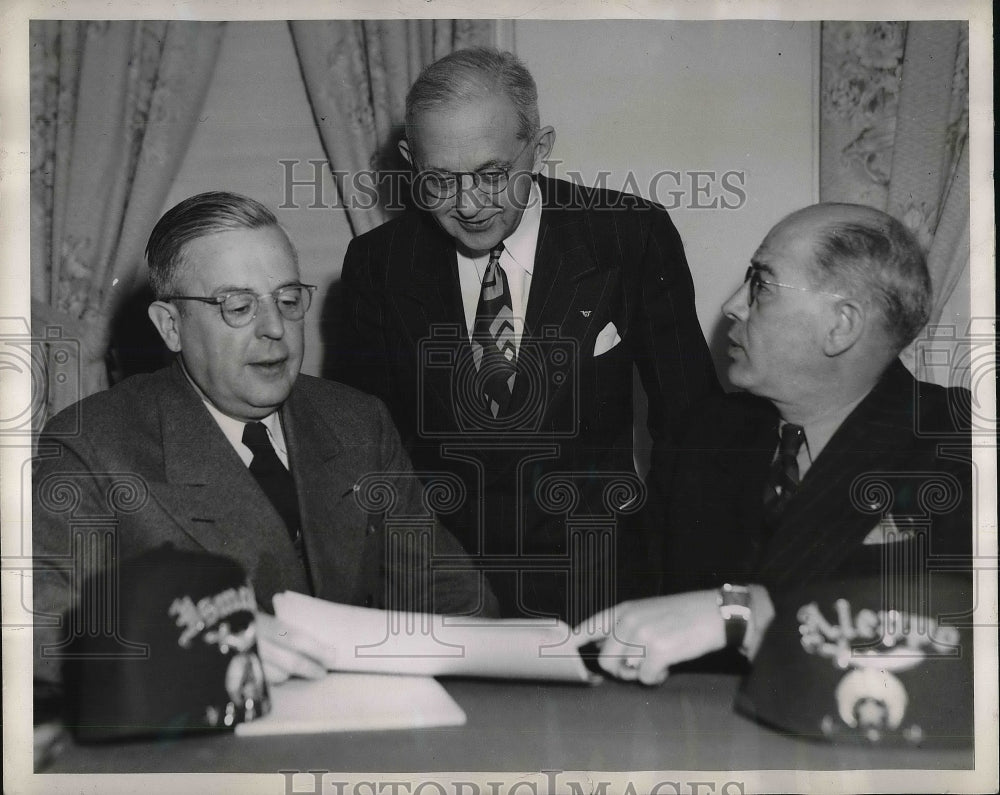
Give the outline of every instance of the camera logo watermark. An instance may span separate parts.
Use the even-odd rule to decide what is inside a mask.
[[[78,340],[67,338],[62,327],[47,325],[41,333],[33,334],[26,318],[0,317],[0,380],[4,384],[5,408],[0,418],[0,441],[12,438],[30,438],[41,430],[41,426],[47,417],[47,408],[51,394],[57,392],[60,405],[68,405],[75,421],[68,424],[66,433],[79,432],[79,410],[74,408],[81,397],[80,344]],[[11,377],[27,376],[30,390],[22,399],[12,401]]]
[[[920,378],[966,390],[952,390],[946,395],[949,426],[942,427],[937,411],[924,411],[927,397],[919,383],[915,385],[914,398],[915,433],[921,437],[936,437],[946,441],[958,440],[967,443],[974,439],[996,438],[998,429],[995,403],[990,396],[991,385],[995,386],[998,374],[997,349],[995,345],[995,318],[973,318],[963,332],[953,324],[929,325],[913,343],[917,371]]]
[[[468,440],[472,439],[533,437],[541,431],[547,407],[551,406],[557,391],[567,396],[564,408],[555,417],[555,423],[545,429],[548,437],[564,438],[576,435],[579,412],[579,354],[577,340],[560,336],[558,327],[543,327],[537,335],[523,337],[517,355],[517,371],[509,410],[494,418],[483,399],[483,375],[477,367],[461,327],[455,324],[434,324],[429,336],[418,343],[418,378],[416,396],[418,403],[418,432],[423,438]],[[431,400],[437,395],[449,396],[451,410],[442,414],[440,404]]]

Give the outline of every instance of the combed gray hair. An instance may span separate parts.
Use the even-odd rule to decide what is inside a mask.
[[[456,51],[427,66],[409,89],[406,99],[406,133],[412,145],[417,130],[415,120],[420,113],[444,107],[466,104],[497,93],[502,94],[510,100],[518,114],[518,139],[525,140],[540,128],[537,86],[528,69],[513,53],[484,47],[476,47]]]
[[[159,220],[150,234],[145,251],[149,272],[149,280],[155,296],[158,300],[174,293],[176,289],[176,280],[182,266],[185,245],[195,239],[219,232],[270,227],[281,228],[274,214],[266,206],[251,198],[230,192],[214,191],[198,194],[182,201],[166,212]]]
[[[827,285],[835,285],[837,291],[856,297],[866,297],[877,307],[889,338],[899,352],[913,340],[928,321],[932,303],[932,287],[924,253],[914,236],[901,222],[884,212],[860,205],[830,203],[816,206],[843,210],[816,232],[814,251],[818,277]]]

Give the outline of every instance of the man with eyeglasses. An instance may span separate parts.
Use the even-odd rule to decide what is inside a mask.
[[[680,443],[667,523],[667,595],[622,604],[592,619],[586,631],[601,644],[600,665],[612,675],[649,684],[662,683],[672,665],[702,658],[699,666],[731,664],[756,654],[763,641],[782,651],[768,655],[766,681],[749,688],[746,710],[798,730],[815,713],[811,732],[885,737],[886,727],[867,727],[845,707],[839,719],[836,706],[850,700],[850,686],[822,691],[827,671],[836,678],[855,667],[882,670],[880,699],[893,689],[884,672],[914,669],[940,642],[932,623],[954,621],[972,605],[969,571],[971,548],[970,393],[961,387],[947,388],[915,380],[897,356],[925,326],[931,309],[931,284],[924,256],[913,236],[889,214],[857,204],[818,204],[791,214],[771,230],[753,256],[743,283],[722,308],[729,321],[729,379],[743,391],[706,402],[692,418]],[[965,676],[971,649],[950,650],[951,665],[939,664],[922,673],[926,699],[951,676]],[[891,703],[889,712],[902,716],[906,704]],[[957,702],[937,706],[962,712]],[[872,677],[861,673],[851,683]]]
[[[525,66],[511,53],[473,48],[452,53],[426,68],[407,93],[405,138],[399,148],[413,170],[415,209],[351,241],[342,271],[345,299],[334,376],[385,399],[417,468],[429,481],[442,471],[462,478],[464,502],[446,518],[449,526],[488,574],[507,616],[557,616],[574,621],[616,599],[616,593],[650,593],[658,579],[657,553],[662,527],[663,482],[684,409],[718,389],[714,368],[695,312],[693,284],[679,235],[664,209],[632,195],[580,186],[540,175],[555,140],[554,128],[540,125],[536,84]],[[652,464],[644,486],[635,473],[633,367],[638,369],[647,399]],[[571,494],[572,511],[559,500]]]
[[[113,547],[91,560],[82,549],[75,552],[84,573],[170,542],[179,549],[205,550],[234,558],[247,570],[262,611],[256,626],[266,674],[273,684],[293,676],[322,676],[337,653],[270,616],[273,595],[289,589],[348,604],[412,611],[495,614],[495,599],[470,565],[457,541],[429,515],[392,421],[382,403],[349,387],[300,374],[304,343],[303,320],[316,287],[301,283],[296,252],[272,212],[255,200],[231,193],[209,192],[186,199],[167,212],[152,230],[146,252],[155,299],[148,315],[176,360],[158,372],[134,377],[80,402],[49,421],[39,442],[40,457],[34,474],[33,519],[36,615],[54,620],[70,608],[80,579],[67,570],[78,518],[102,517],[113,526]],[[448,569],[436,570],[418,538],[390,536],[385,512],[359,498],[375,482],[393,494],[398,511],[433,522],[433,553],[449,558]],[[35,643],[49,650],[36,656],[36,679],[58,680],[59,645],[74,629],[38,621]],[[123,488],[133,497],[118,507]],[[66,509],[71,491],[80,503]]]

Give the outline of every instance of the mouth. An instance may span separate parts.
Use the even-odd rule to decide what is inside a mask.
[[[731,337],[728,337],[728,351],[730,355],[738,351],[743,351],[744,347],[739,343]]]
[[[249,365],[257,371],[267,374],[275,374],[283,371],[287,361],[287,357],[276,359],[270,359],[253,362]]]
[[[485,229],[492,223],[496,216],[497,215],[491,215],[483,219],[477,220],[471,220],[460,218],[456,219],[461,227],[465,230],[471,232],[483,231]]]

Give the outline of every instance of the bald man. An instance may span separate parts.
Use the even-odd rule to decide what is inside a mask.
[[[670,666],[732,647],[752,658],[785,595],[835,583],[849,597],[852,582],[871,581],[908,592],[908,612],[935,617],[928,581],[945,560],[967,565],[971,549],[971,474],[968,455],[970,395],[966,389],[946,388],[914,380],[897,356],[928,322],[932,288],[922,251],[903,225],[883,212],[858,205],[820,203],[791,214],[773,228],[756,251],[741,286],[722,307],[729,321],[729,379],[744,392],[709,401],[688,425],[673,478],[668,515],[665,596],[621,604],[592,620],[586,631],[602,643],[601,666],[613,675],[654,685],[666,677]],[[796,612],[809,599],[802,597],[782,628],[798,643]]]

